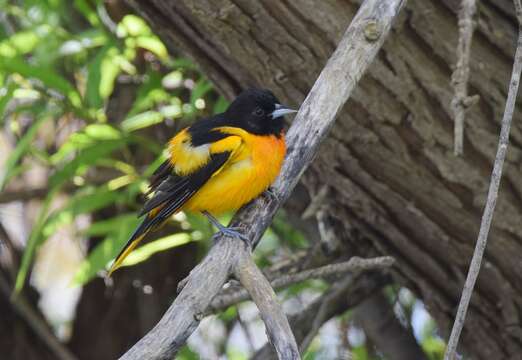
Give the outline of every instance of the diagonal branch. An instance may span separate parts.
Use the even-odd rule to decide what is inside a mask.
[[[262,319],[265,325],[269,341],[275,348],[279,359],[300,359],[296,342],[287,319],[278,301],[275,293],[268,281],[254,262],[249,253],[239,259],[239,262],[235,269],[234,274],[249,293],[259,310]]]
[[[467,311],[473,290],[479,273],[484,252],[487,244],[488,236],[496,204],[503,166],[509,141],[509,136],[522,69],[522,7],[521,0],[514,0],[516,15],[518,22],[518,38],[508,95],[503,116],[497,152],[491,176],[490,184],[486,204],[482,218],[477,241],[472,260],[469,269],[453,327],[444,358],[446,360],[454,360],[460,335],[463,327]]]
[[[300,351],[305,352],[308,347],[319,331],[321,327],[329,318],[329,309],[333,301],[341,296],[346,293],[348,289],[352,286],[354,279],[353,277],[347,277],[332,285],[332,289],[325,295],[323,301],[319,307],[316,312],[310,328],[308,332],[304,338],[300,343]]]
[[[289,196],[304,171],[314,158],[320,144],[334,123],[337,113],[353,91],[358,81],[375,57],[391,27],[392,22],[404,4],[405,0],[365,0],[304,102],[286,137],[289,148],[289,152],[278,179],[272,189],[274,196],[263,196],[245,207],[233,221],[231,225],[241,227],[253,246],[257,243],[278,209]],[[212,299],[220,290],[230,275],[235,274],[243,283],[258,306],[274,346],[281,359],[299,359],[297,345],[286,318],[280,309],[273,292],[262,275],[253,269],[250,254],[251,247],[239,239],[215,235],[215,244],[201,263],[193,269],[182,291],[157,325],[125,354],[120,359],[171,359],[197,326]],[[259,294],[257,287],[248,285],[255,279],[260,281],[264,290]],[[241,268],[251,270],[241,272]]]
[[[297,341],[300,343],[312,332],[314,332],[318,322],[317,317],[319,314],[323,323],[334,317],[343,313],[359,304],[391,282],[390,277],[382,274],[373,272],[374,273],[365,273],[358,276],[349,277],[350,286],[346,286],[346,282],[339,282],[337,286],[332,286],[328,291],[310,304],[306,308],[295,313],[289,316],[289,320],[294,332]],[[256,352],[252,359],[259,360],[267,360],[275,358],[272,350],[268,344]],[[322,307],[325,311],[320,314]],[[345,292],[339,290],[344,287]]]

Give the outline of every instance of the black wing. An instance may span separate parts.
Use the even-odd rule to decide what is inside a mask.
[[[156,185],[152,190],[155,191],[154,196],[145,203],[140,213],[141,216],[161,206],[161,208],[150,220],[151,224],[146,228],[162,222],[179,209],[210,179],[212,175],[224,165],[230,156],[231,152],[224,152],[220,153],[212,154],[208,163],[194,172],[185,176],[180,176],[174,173],[171,165],[161,165],[157,175],[162,174],[163,181],[159,182],[160,178],[154,178]]]

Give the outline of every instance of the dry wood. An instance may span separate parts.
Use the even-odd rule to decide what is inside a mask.
[[[394,262],[394,258],[385,256],[369,259],[365,259],[354,257],[345,262],[334,264],[326,265],[318,268],[306,270],[293,274],[284,275],[276,278],[270,281],[271,287],[276,290],[282,289],[291,285],[308,279],[328,277],[334,275],[342,275],[364,271],[382,269],[392,266]],[[248,291],[242,289],[228,294],[218,295],[213,299],[206,313],[207,314],[213,313],[227,308],[242,301],[248,300],[250,297]]]
[[[475,26],[473,19],[476,12],[476,0],[462,0],[461,7],[459,14],[459,40],[457,48],[457,56],[458,58],[455,70],[452,76],[452,83],[454,90],[454,96],[452,100],[451,105],[454,117],[454,151],[455,155],[462,155],[463,151],[465,115],[466,111],[478,98],[476,97],[468,97],[468,83],[470,70],[469,66],[472,37]]]
[[[503,166],[506,155],[509,142],[509,136],[522,69],[522,5],[520,0],[514,0],[515,9],[519,27],[518,32],[518,38],[511,78],[509,85],[508,95],[502,120],[497,152],[491,176],[490,184],[486,203],[474,252],[462,293],[456,317],[445,354],[444,360],[455,360],[460,335],[463,328],[469,304],[478,275],[480,270],[483,257],[486,246],[498,195]]]
[[[244,228],[245,235],[255,244],[268,226],[281,203],[287,199],[303,172],[313,159],[321,142],[326,136],[334,121],[339,110],[349,97],[362,75],[375,57],[391,27],[392,22],[399,12],[404,2],[403,0],[365,0],[304,102],[287,136],[289,152],[281,173],[272,190],[275,195],[258,199],[241,211],[231,225]],[[188,337],[196,328],[211,300],[220,290],[229,275],[235,273],[243,281],[248,281],[248,273],[237,273],[238,266],[248,264],[249,250],[241,240],[219,236],[207,256],[191,273],[185,286],[159,323],[143,338],[126,353],[120,359],[170,359],[185,342]],[[277,318],[277,324],[267,324],[267,331],[278,331],[278,333],[269,333],[277,352],[285,359],[299,358],[296,344],[285,317],[280,310],[270,314],[263,313],[265,309],[274,310],[278,305],[274,298],[273,292],[260,294],[254,291],[254,287],[243,284],[249,290],[254,300],[264,296],[271,305],[259,304],[263,319]],[[259,278],[255,272],[251,270],[250,275]],[[266,290],[265,278],[263,288]]]
[[[375,272],[371,273],[365,273],[358,276],[348,276],[346,281],[337,282],[335,286],[331,286],[329,290],[302,310],[295,312],[289,316],[289,320],[294,332],[297,341],[301,343],[316,330],[318,320],[317,319],[318,313],[323,323],[336,316],[342,314],[348,310],[357,306],[391,282],[391,278]],[[251,358],[257,360],[267,360],[276,358],[268,343]],[[347,282],[351,282],[349,286],[345,286]],[[345,291],[339,291],[343,287]]]

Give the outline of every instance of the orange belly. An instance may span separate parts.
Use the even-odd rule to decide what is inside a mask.
[[[239,208],[259,195],[271,185],[278,175],[285,156],[285,146],[284,139],[273,136],[243,135],[244,148],[229,164],[213,177],[183,206],[182,210],[194,211],[207,211],[213,214],[218,214]]]

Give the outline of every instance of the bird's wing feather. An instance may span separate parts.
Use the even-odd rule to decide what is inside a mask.
[[[138,244],[148,232],[162,225],[172,214],[176,212],[211,178],[224,169],[241,147],[242,141],[239,136],[229,136],[214,143],[209,149],[209,155],[207,163],[188,175],[178,175],[174,172],[175,162],[169,159],[158,167],[151,179],[151,189],[154,193],[153,197],[148,200],[141,211],[140,216],[147,214],[142,222],[135,231],[117,257],[109,271],[109,275],[119,267],[125,258]]]
[[[179,175],[175,173],[176,163],[176,159],[166,160],[171,162],[166,166],[164,162],[158,169],[151,179],[151,192],[154,191],[154,195],[145,203],[139,215],[139,217],[149,212],[170,200],[178,198],[184,200],[183,204],[212,177],[218,174],[221,170],[225,168],[230,161],[234,159],[235,154],[240,150],[242,143],[242,139],[238,136],[229,136],[213,143],[209,148],[206,163],[202,166],[188,174]],[[184,196],[189,196],[186,200]]]

